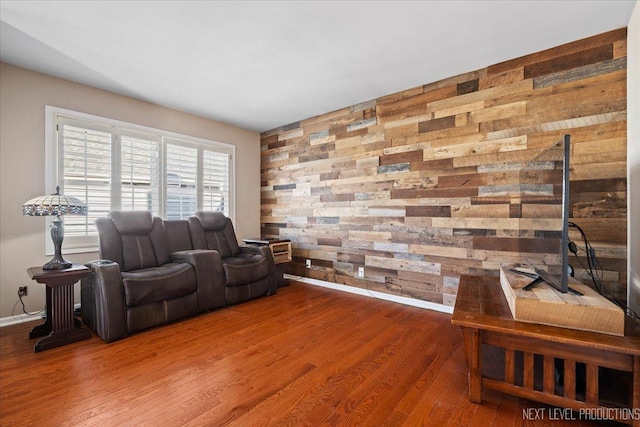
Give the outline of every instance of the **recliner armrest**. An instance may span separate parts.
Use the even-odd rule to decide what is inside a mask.
[[[264,256],[268,259],[269,267],[269,282],[267,295],[274,295],[277,291],[277,281],[275,265],[275,261],[270,247],[265,245],[261,246],[251,245],[239,246],[241,253],[251,253],[260,254]]]
[[[117,263],[106,260],[99,260],[85,264],[90,270],[90,274],[81,280],[81,313],[84,323],[97,333],[105,342],[111,342],[127,337],[127,329],[125,303],[120,267]]]
[[[217,251],[211,250],[200,250],[196,249],[176,252],[171,254],[171,258],[172,262],[183,263],[187,263],[193,266],[196,275],[198,298],[198,307],[201,312],[225,306],[225,281],[224,272],[220,255]]]
[[[239,248],[241,253],[249,253],[260,254],[271,260],[269,263],[275,263],[272,252],[269,246],[263,245],[264,246],[251,245],[239,246]]]

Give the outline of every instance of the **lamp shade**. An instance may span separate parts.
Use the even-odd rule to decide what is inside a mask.
[[[51,234],[55,251],[54,258],[42,267],[45,270],[63,269],[72,267],[72,263],[63,258],[61,252],[61,248],[64,236],[64,228],[60,215],[87,215],[88,208],[86,204],[77,198],[60,194],[60,189],[57,185],[55,194],[37,197],[30,200],[23,204],[23,215],[34,216],[56,216],[51,227]]]
[[[60,194],[60,189],[58,185],[55,194],[37,197],[30,200],[23,204],[23,215],[33,216],[72,215],[87,215],[88,208],[84,202],[77,198]]]

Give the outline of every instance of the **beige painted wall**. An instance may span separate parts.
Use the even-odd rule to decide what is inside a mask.
[[[627,134],[628,206],[628,297],[629,305],[636,313],[640,313],[640,99],[638,95],[640,91],[640,3],[636,3],[635,7],[628,25],[628,41],[627,52],[628,56],[627,93],[627,107],[628,111]]]
[[[30,280],[26,273],[27,267],[42,265],[52,257],[45,255],[45,239],[51,239],[45,231],[45,218],[22,217],[21,205],[29,199],[43,194],[45,189],[45,105],[49,105],[108,118],[235,145],[236,149],[236,231],[239,238],[260,235],[260,137],[258,133],[130,98],[6,64],[0,62],[0,319],[23,313],[17,297],[17,286],[29,284],[29,296],[24,299],[29,312],[39,310],[44,306],[44,287]],[[67,259],[77,262],[85,262],[97,258],[97,253],[64,255]],[[76,286],[76,302],[79,302],[79,286]]]

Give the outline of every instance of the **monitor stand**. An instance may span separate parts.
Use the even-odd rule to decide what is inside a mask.
[[[529,291],[536,287],[540,283],[544,282],[548,284],[560,292],[564,293],[561,285],[557,278],[545,271],[534,268],[535,273],[531,273],[525,272],[518,270],[513,269],[511,270],[517,273],[534,279],[534,280],[524,287],[522,290]],[[582,296],[582,293],[568,286],[567,291],[575,295]]]

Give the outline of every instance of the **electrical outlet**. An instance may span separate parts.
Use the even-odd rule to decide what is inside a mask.
[[[311,268],[311,261],[312,260],[308,259],[306,261],[306,268],[309,269]]]
[[[28,296],[28,286],[20,286],[18,289],[18,295],[21,296]]]
[[[357,274],[359,278],[364,278],[364,267],[358,267],[358,271]]]

